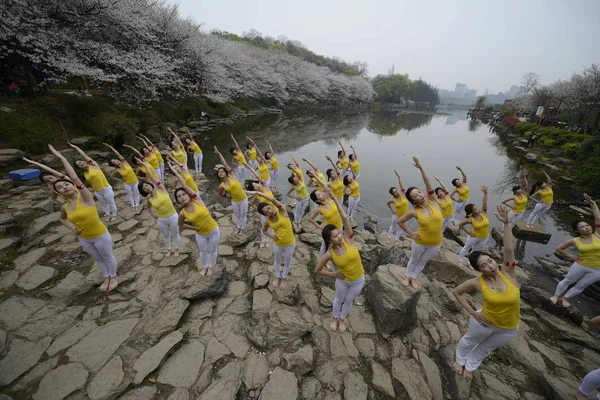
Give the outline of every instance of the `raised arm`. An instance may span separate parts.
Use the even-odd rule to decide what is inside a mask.
[[[262,184],[266,183],[264,181],[256,171],[250,167],[248,163],[245,161],[244,160],[243,164],[246,168],[250,170],[253,176]]]
[[[359,158],[357,156],[357,154],[354,147],[352,146],[354,145],[350,145],[351,148],[353,152],[354,157],[355,159]]]
[[[482,212],[486,213],[487,212],[488,198],[488,189],[486,185],[482,185],[481,188],[480,188],[484,195],[483,194],[482,207]]]
[[[251,194],[259,196],[269,201],[283,213],[287,214],[287,210],[284,204],[280,202],[272,196],[268,194],[262,192],[256,191],[245,191],[249,194]]]
[[[173,137],[177,143],[179,147],[185,148],[185,147],[179,137],[171,128],[167,127],[168,131],[173,135]]]
[[[194,142],[194,139],[190,130],[187,127],[185,128],[188,134],[188,136],[190,140],[190,141]]]
[[[460,166],[456,166],[456,168],[461,174],[463,179],[463,183],[467,184],[467,176]]]
[[[66,158],[58,151],[51,145],[48,146],[51,152],[61,161],[66,172],[69,177],[76,187],[80,192],[83,198],[85,203],[94,204],[94,199],[92,194],[82,182],[77,175],[75,171]]]
[[[440,186],[445,193],[448,194],[449,194],[449,192],[446,187],[440,179],[436,176],[434,176],[434,178],[440,185]]]
[[[292,159],[297,168],[300,168],[300,166],[295,158],[292,153],[288,153]]]
[[[69,146],[76,150],[85,160],[86,163],[95,168],[99,168],[96,162],[91,158],[81,149],[77,146],[69,142],[68,141]]]
[[[522,182],[523,187],[522,187],[524,194],[528,190],[529,184],[527,179],[527,175],[524,173],[521,174]]]
[[[340,146],[343,152],[346,153],[346,151],[344,147],[341,142],[338,142],[338,143]]]
[[[258,147],[254,141],[254,140],[247,136],[247,138],[250,142],[251,143],[253,144],[257,152],[260,156],[264,158],[264,156],[262,152],[260,151]]]
[[[140,135],[139,135],[135,137],[140,140],[143,144],[145,146],[153,147],[152,143],[148,140],[142,136]]]
[[[318,173],[319,171],[318,167],[317,167],[311,162],[306,158],[302,158],[303,161],[310,165],[310,166],[314,171]]]
[[[237,149],[241,149],[236,140],[237,139],[235,139],[233,134],[230,135],[232,140],[233,140],[234,144]]]
[[[339,201],[333,194],[330,187],[324,185],[324,191],[328,194],[330,199],[334,202],[339,213],[342,219],[344,231],[344,235],[347,240],[353,242],[353,232],[351,222],[342,205]]]
[[[270,152],[274,155],[275,153],[269,141],[266,141],[266,142],[269,147]]]
[[[181,186],[185,191],[192,199],[194,201],[198,203],[203,205],[203,202],[195,191],[186,184],[183,176],[182,175],[181,170],[178,164],[169,163],[169,167],[170,167],[172,172],[175,176],[181,185]]]
[[[230,167],[227,163],[225,159],[216,146],[214,146],[214,150],[215,154],[217,154],[222,164],[226,170],[229,176],[233,178],[235,176],[232,174],[232,170]]]
[[[137,154],[141,161],[144,157],[145,156],[138,151],[138,150],[133,147],[129,145],[125,145],[122,147],[126,147],[130,149],[136,154]]]
[[[584,193],[584,197],[585,201],[589,203],[591,206],[592,213],[594,217],[594,222],[597,228],[600,226],[600,210],[598,207],[597,203],[593,200],[591,196],[590,196],[586,193]],[[596,234],[598,235],[599,234],[596,230]]]
[[[514,246],[514,242],[509,220],[509,208],[503,205],[499,205],[496,212],[494,213],[498,220],[503,223],[503,252],[504,268],[501,270],[512,279],[516,283],[515,265]]]
[[[548,186],[552,186],[552,184],[553,184],[551,179],[549,175],[542,169],[541,170],[543,174],[544,174],[546,179],[546,183]]]
[[[320,186],[324,188],[323,192],[324,191],[328,192],[325,190],[326,186],[328,189],[328,187],[327,183],[322,180],[321,179],[318,175],[317,173],[311,173],[312,178],[313,178],[317,181]]]
[[[329,156],[325,156],[325,158],[329,161],[337,175],[339,175],[339,169],[338,169],[336,164]]]
[[[420,170],[424,184],[426,188],[427,193],[429,200],[433,201],[437,205],[435,194],[429,178],[426,172],[416,156],[413,156],[413,165]]]
[[[41,163],[25,158],[23,158],[24,161],[46,171],[50,173],[54,176],[58,178],[65,179],[67,178],[67,176]]]
[[[118,157],[120,161],[122,161],[126,162],[125,158],[112,146],[106,143],[103,143],[104,146],[108,148]]]
[[[401,177],[397,171],[398,170],[394,170],[395,175],[396,175],[401,192],[404,193],[405,191],[405,190]],[[446,190],[440,182],[441,186],[444,188],[445,192]],[[439,180],[438,181],[439,183]]]

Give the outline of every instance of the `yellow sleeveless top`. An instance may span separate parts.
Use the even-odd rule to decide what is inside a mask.
[[[176,213],[176,211],[169,195],[158,190],[156,190],[156,196],[154,199],[151,195],[148,199],[149,202],[156,211],[158,218],[165,218],[170,216]]]
[[[159,150],[157,149],[155,149],[154,152],[159,163],[159,164],[164,162],[164,160]]]
[[[358,182],[355,180],[353,180],[348,186],[349,190],[350,188],[351,193],[349,197],[354,198],[359,198],[360,196],[360,188]]]
[[[109,186],[110,186],[102,170],[89,167],[87,171],[84,172],[84,176],[89,183],[91,184],[92,188],[96,191],[100,191],[104,189]]]
[[[581,261],[578,261],[579,264],[587,267],[594,268],[600,268],[600,240],[593,233],[591,243],[585,244],[581,242],[580,236],[575,239],[575,243],[578,250]]]
[[[235,179],[229,178],[227,183],[223,182],[219,185],[231,195],[231,201],[236,203],[244,201],[247,197],[247,196],[242,187],[239,181]]]
[[[331,189],[334,196],[335,197],[339,199],[343,197],[344,187],[342,180],[338,178],[334,181],[329,181],[328,185]]]
[[[512,283],[501,271],[499,275],[505,284],[507,289],[503,292],[494,292],[489,288],[482,275],[478,276],[481,286],[481,293],[484,304],[481,313],[492,322],[495,327],[506,329],[513,329],[520,325],[520,289]]]
[[[192,151],[194,155],[198,155],[202,153],[202,151],[199,146],[196,142],[192,142],[188,145],[188,149]]]
[[[256,159],[257,152],[256,148],[252,147],[247,150],[250,161],[255,161]]]
[[[146,161],[153,167],[151,168],[157,169],[160,167],[159,164],[156,154],[154,152],[149,155],[145,157]]]
[[[183,148],[179,147],[176,148],[176,149],[172,151],[172,154],[173,156],[179,164],[185,164],[186,153],[185,152]]]
[[[261,179],[263,179],[265,181],[270,179],[270,175],[269,171],[268,164],[264,163],[263,164],[259,164],[257,168],[259,172]]]
[[[401,196],[400,198],[393,197],[393,201],[395,208],[395,215],[398,217],[402,217],[409,209],[409,203],[405,196]]]
[[[343,158],[338,158],[338,160],[340,163],[342,169],[345,170],[348,168],[349,161],[347,157],[341,157]]]
[[[274,171],[280,170],[279,169],[279,165],[278,160],[274,157],[276,156],[270,156],[272,157],[268,160],[271,165],[271,169]]]
[[[473,229],[473,233],[475,234],[475,238],[479,239],[483,239],[489,237],[490,232],[489,227],[489,220],[485,214],[480,213],[482,220],[480,221],[471,216],[470,219]]]
[[[69,221],[73,223],[80,232],[79,237],[85,239],[92,239],[97,238],[103,235],[107,232],[107,228],[102,222],[98,214],[96,206],[86,206],[80,203],[80,196],[79,192],[75,204],[75,210],[70,212],[69,207],[70,203],[68,201],[64,208],[65,212]]]
[[[424,216],[419,208],[415,208],[417,219],[419,226],[417,233],[421,238],[420,240],[415,239],[416,243],[423,246],[436,246],[442,244],[442,235],[443,219],[441,211],[429,201],[426,202],[427,206],[432,213],[432,216]]]
[[[234,158],[238,164],[238,166],[243,166],[243,163],[247,161],[246,160],[243,153],[240,151],[238,151],[234,156]]]
[[[461,187],[457,187],[456,189],[458,194],[459,194],[459,199],[465,201],[469,200],[469,194],[470,190],[468,186],[467,185],[463,183]]]
[[[295,241],[295,237],[293,231],[291,222],[288,216],[281,213],[279,209],[276,209],[278,215],[278,219],[275,223],[269,218],[267,218],[268,225],[272,228],[275,234],[279,240],[275,241],[274,244],[280,246],[287,246],[292,245]]]
[[[184,171],[182,171],[184,180],[186,185],[192,189],[193,191],[197,192],[200,190],[199,189],[193,177],[188,172]]]
[[[335,225],[337,229],[341,229],[343,227],[343,223],[342,218],[333,200],[326,200],[329,207],[326,208],[321,205],[319,205],[320,210],[324,218],[326,224],[330,224]]]
[[[139,167],[138,166],[137,171],[141,173],[145,176],[145,180],[150,181],[151,181],[151,179],[148,175],[145,168],[141,168]],[[150,173],[155,180],[159,180],[159,178],[156,172],[154,169],[150,169]]]
[[[454,210],[452,201],[450,197],[446,195],[444,199],[437,198],[437,202],[440,206],[442,210],[442,214],[443,218],[448,218],[453,216],[454,214]]]
[[[323,190],[323,186],[314,178],[311,178],[311,182],[313,182],[316,186],[316,190],[322,191]],[[327,182],[327,180],[322,172],[319,172],[317,175],[322,181]]]
[[[516,212],[521,213],[525,211],[527,204],[528,201],[527,196],[523,195],[520,198],[516,195],[513,196],[514,204],[515,204],[512,210],[514,212]]]
[[[261,191],[262,191],[262,193],[269,195],[272,197],[274,197],[272,192],[268,187],[264,186],[263,187]],[[274,204],[270,201],[264,198],[260,197],[258,197],[259,203],[262,202],[264,202],[273,207],[276,208]]]
[[[347,251],[341,256],[336,255],[335,251],[331,248],[332,262],[338,267],[339,271],[344,277],[346,281],[354,281],[364,276],[364,270],[358,249],[350,245],[343,239],[343,244]]]
[[[123,179],[123,183],[128,185],[138,183],[138,179],[130,165],[125,163],[121,163],[123,168],[117,168],[118,173],[120,174]]]
[[[544,204],[552,204],[553,202],[553,190],[549,187],[544,191],[540,190],[538,191],[540,194],[541,198],[541,202]]]
[[[196,233],[202,235],[210,233],[214,231],[218,226],[216,221],[212,217],[209,211],[206,206],[201,205],[193,201],[194,208],[194,212],[187,212],[185,207],[182,210],[186,220],[190,222],[196,229]]]
[[[296,192],[297,196],[298,197],[303,200],[309,196],[307,188],[304,182],[300,181],[299,182],[299,183],[293,187]]]
[[[304,175],[303,171],[299,168],[295,167],[297,168],[294,168],[294,172],[295,172],[299,179],[300,180],[304,181]]]
[[[349,162],[350,166],[351,166],[354,173],[357,174],[361,171],[360,169],[360,165],[359,161],[355,159],[355,160]]]

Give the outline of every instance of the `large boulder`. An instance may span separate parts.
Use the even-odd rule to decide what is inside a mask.
[[[227,286],[227,281],[224,268],[218,267],[213,269],[213,275],[210,277],[202,276],[199,272],[193,271],[186,281],[183,298],[190,300],[196,300],[213,297],[220,296],[225,293]]]
[[[542,226],[538,224],[534,224],[532,228],[526,227],[524,221],[520,221],[512,228],[512,232],[515,238],[519,239],[538,243],[547,244],[552,236],[552,234],[545,230]]]
[[[552,314],[562,316],[579,326],[583,323],[583,315],[574,307],[565,308],[561,305],[552,303],[549,298],[550,296],[543,290],[537,287],[529,285],[523,285],[520,290],[522,299],[526,300],[529,305],[540,307]]]
[[[4,167],[10,165],[26,156],[24,152],[18,149],[0,149],[0,166]]]

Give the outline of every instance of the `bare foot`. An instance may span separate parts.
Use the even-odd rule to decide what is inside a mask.
[[[408,287],[411,281],[411,279],[409,278],[405,278],[402,282],[403,286]]]
[[[201,276],[206,276],[207,270],[208,269],[204,268],[200,271]]]
[[[338,322],[338,328],[340,332],[340,333],[344,333],[346,331],[346,327],[343,320],[340,319]]]
[[[117,217],[116,219],[116,216],[111,216],[108,221],[108,222],[112,222],[116,221]]]
[[[555,295],[551,297],[550,300],[553,304],[557,304],[558,300],[558,296],[556,295]]]
[[[235,233],[235,235],[240,235],[241,230],[239,229],[237,229]]]
[[[259,246],[259,248],[265,248],[266,247],[266,243],[262,242],[261,242]]]
[[[460,267],[466,267],[465,263],[463,261],[459,261],[458,264]]]
[[[334,332],[337,330],[338,324],[338,320],[334,318],[330,324],[330,329],[333,333]]]
[[[210,269],[207,269],[206,276],[209,277],[213,275],[213,271],[212,268],[208,268]]]
[[[562,300],[562,305],[566,308],[570,307],[571,305],[566,298],[563,297]]]
[[[414,279],[412,279],[411,282],[411,286],[415,289],[419,289],[419,287],[418,282]]]
[[[462,374],[462,377],[467,380],[472,380],[473,376],[472,372],[468,371],[465,367]]]
[[[267,242],[266,245],[267,248],[272,246],[274,244],[271,242]]]
[[[271,283],[274,288],[277,288],[279,286],[280,280],[279,278],[275,277]]]
[[[455,362],[453,366],[453,368],[456,374],[462,375],[464,367],[456,362]]]
[[[165,258],[170,258],[172,254],[172,250],[170,249],[169,248],[166,254],[165,253]]]
[[[111,291],[115,289],[118,285],[118,280],[116,276],[115,277],[111,277],[110,280],[108,288],[108,291]]]
[[[173,254],[174,258],[180,257],[179,256],[180,254],[179,249],[175,249]]]
[[[109,285],[110,279],[111,278],[105,278],[104,283],[103,281],[102,285],[98,288],[103,291],[107,291]]]
[[[245,234],[245,229],[240,229],[240,233],[238,234],[243,235]]]
[[[281,289],[285,289],[287,287],[288,283],[286,278],[282,278],[280,281],[279,288]]]

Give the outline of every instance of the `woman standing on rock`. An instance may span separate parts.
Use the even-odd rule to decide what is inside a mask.
[[[344,193],[344,189],[343,180],[340,175],[340,171],[338,169],[336,165],[330,157],[326,155],[326,159],[331,163],[332,167],[326,171],[328,186],[331,188],[333,196],[342,204],[343,204]]]
[[[454,214],[458,216],[463,212],[465,207],[469,201],[469,194],[470,190],[467,184],[467,177],[463,170],[462,170],[460,166],[456,166],[456,168],[462,175],[462,180],[455,178],[452,180],[452,184],[455,188],[455,189],[450,196],[453,201],[455,201],[454,210]],[[456,194],[458,194],[458,198],[454,198]]]
[[[503,252],[504,266],[500,267],[488,254],[477,251],[470,254],[469,260],[474,269],[482,273],[478,277],[470,279],[461,284],[454,289],[453,294],[466,311],[471,315],[467,333],[462,337],[457,345],[454,367],[455,372],[462,375],[466,379],[472,379],[472,372],[478,368],[483,360],[494,350],[508,343],[518,332],[520,321],[520,291],[515,272],[515,265],[514,248],[507,207],[501,205],[497,207],[496,217],[504,224],[503,235]],[[481,292],[483,300],[483,307],[479,310],[473,310],[464,295],[475,291]]]
[[[307,175],[310,180],[307,186],[312,188],[316,188],[316,190],[322,191],[323,187],[316,178],[317,175],[322,183],[326,181],[325,175],[311,162],[306,158],[301,159],[308,164],[312,169],[315,173],[306,170]],[[316,208],[317,204],[313,201],[312,208]]]
[[[168,162],[169,170],[175,177],[175,182],[173,183],[173,187],[180,187],[180,182],[176,173],[176,172],[183,178],[186,185],[193,190],[196,194],[200,195],[199,189],[195,181],[193,176],[179,164],[175,162],[174,158],[170,156],[172,162]]]
[[[413,165],[420,170],[426,190],[425,193],[415,187],[410,187],[406,190],[405,195],[414,208],[403,215],[398,222],[400,226],[413,240],[411,247],[411,257],[407,265],[406,276],[402,283],[405,287],[410,285],[417,290],[419,287],[417,280],[427,262],[438,253],[442,243],[442,233],[443,219],[441,210],[436,200],[437,200],[429,178],[423,167],[420,163],[418,157],[413,157]],[[419,224],[419,228],[417,232],[413,232],[405,223],[415,217]]]
[[[468,236],[465,244],[459,254],[459,265],[464,267],[464,257],[467,251],[472,252],[478,252],[483,248],[489,239],[490,231],[489,220],[486,214],[487,212],[487,205],[488,189],[486,185],[481,186],[481,190],[484,194],[481,209],[474,204],[470,203],[465,208],[466,217],[470,219],[461,222],[459,225],[460,230],[466,232]],[[469,231],[464,228],[467,224],[471,224],[473,229]]]
[[[292,175],[287,179],[291,186],[287,193],[287,196],[295,199],[296,201],[294,213],[294,224],[297,230],[299,230],[301,226],[300,225],[309,200],[309,195],[307,187],[303,180],[302,171],[298,172],[296,169],[292,169]],[[296,193],[295,197],[291,193],[295,191]]]
[[[537,202],[537,203],[532,212],[529,216],[525,225],[528,228],[533,228],[537,220],[550,211],[550,209],[553,203],[553,184],[551,179],[543,169],[542,171],[546,178],[546,182],[539,181],[534,184],[529,194],[529,198]],[[541,202],[534,198],[534,197],[540,195]],[[538,186],[540,190],[537,190]]]
[[[310,193],[311,200],[319,206],[310,216],[310,222],[321,231],[323,230],[325,226],[332,225],[339,230],[343,230],[343,223],[341,215],[339,212],[335,203],[330,197],[334,195],[332,189],[326,190],[316,190]],[[320,250],[320,257],[322,257],[327,249],[327,245],[323,239]],[[327,188],[327,184],[318,177],[314,178],[319,182],[321,186]],[[324,221],[322,224],[317,223],[316,219],[319,215],[323,215]],[[331,190],[331,196],[328,191]],[[313,172],[310,173],[315,176]]]
[[[234,146],[230,148],[230,152],[233,156],[232,163],[237,165],[237,177],[240,183],[244,183],[245,167],[243,166],[246,161],[245,157],[232,133],[230,138],[234,141]]]
[[[393,240],[391,239],[399,240],[403,232],[398,223],[399,219],[409,210],[409,202],[405,195],[404,196],[405,190],[401,178],[398,172],[395,169],[394,172],[398,180],[399,188],[393,187],[389,188],[389,193],[393,196],[389,201],[388,199],[387,205],[392,214],[392,222],[388,232],[388,239]]]
[[[252,169],[256,169],[258,167],[257,154],[257,149],[256,145],[253,140],[248,137],[247,138],[249,141],[246,146],[246,150],[244,153],[245,158],[248,160],[248,164]],[[236,145],[237,147],[237,142]]]
[[[287,280],[296,246],[296,241],[290,219],[287,212],[287,208],[273,197],[262,192],[249,191],[248,193],[259,196],[269,202],[261,202],[258,206],[258,212],[267,217],[267,222],[263,225],[262,232],[274,241],[274,266],[275,276],[272,282],[272,287],[283,289],[287,286]],[[281,271],[281,265],[282,259],[284,266],[283,271]],[[271,229],[275,234],[270,233]]]
[[[435,193],[437,197],[437,202],[441,209],[443,219],[442,234],[446,229],[450,223],[455,221],[455,217],[453,205],[452,200],[447,189],[440,179],[436,176],[434,176],[435,179],[441,186],[435,189]]]
[[[250,168],[249,164],[245,164],[245,165],[257,179],[256,181],[246,181],[246,191],[252,191],[261,192],[270,196],[274,197],[272,192],[266,183],[257,172]],[[259,246],[260,248],[269,247],[272,243],[271,237],[267,236],[261,229],[261,242]],[[256,196],[251,199],[250,205],[257,208],[259,200],[258,196]],[[267,216],[260,214],[261,228],[267,221]],[[271,205],[271,203],[265,200],[265,202]]]
[[[145,145],[150,157],[147,161],[154,167],[156,165],[155,171],[163,182],[164,178],[165,169],[164,160],[160,152],[159,148],[152,143],[145,135],[141,135],[137,137],[139,138]],[[155,158],[156,162],[154,164],[153,161]]]
[[[265,158],[271,166],[270,177],[271,175],[271,190],[277,190],[276,184],[279,174],[279,164],[272,147],[270,143],[267,141],[269,147],[269,151],[265,152]]]
[[[139,181],[134,171],[125,159],[115,148],[105,142],[104,145],[112,151],[118,158],[109,160],[109,164],[116,168],[110,174],[111,178],[116,178],[117,175],[120,175],[131,206],[135,212],[140,203],[140,194],[138,188]]]
[[[353,174],[354,178],[357,182],[360,178],[361,173],[360,164],[358,160],[356,152],[353,146],[351,144],[350,146],[352,149],[353,153],[348,156],[349,158],[349,166],[350,170]]]
[[[142,196],[148,197],[147,210],[156,221],[159,229],[163,237],[167,252],[165,256],[168,259],[172,254],[175,258],[179,256],[180,238],[177,213],[174,207],[168,192],[163,183],[150,172],[151,166],[148,162],[143,164],[147,171],[147,176],[151,177],[152,183],[147,181],[141,181],[138,186],[139,191]],[[175,247],[171,248],[174,241]]]
[[[333,303],[333,319],[330,325],[330,331],[338,330],[342,333],[346,332],[345,320],[351,309],[354,301],[364,286],[364,269],[359,251],[353,239],[353,233],[350,221],[339,201],[332,194],[330,189],[326,187],[325,192],[329,200],[335,204],[337,212],[343,223],[343,231],[334,224],[328,224],[323,228],[322,235],[327,251],[320,259],[315,269],[315,274],[336,278],[335,285],[335,297]],[[331,261],[337,266],[338,272],[329,271],[323,268]]]
[[[103,172],[95,161],[91,158],[77,146],[70,143],[68,144],[79,153],[86,161],[75,161],[75,165],[79,168],[83,170],[86,181],[90,183],[95,192],[97,199],[101,204],[105,213],[106,217],[108,217],[108,222],[112,222],[116,220],[117,210],[114,193],[112,187],[107,180]]]
[[[51,145],[48,146],[50,150],[62,163],[70,179],[57,179],[54,183],[54,190],[65,199],[66,203],[61,209],[60,222],[70,230],[77,235],[84,250],[93,258],[105,279],[99,289],[105,291],[112,291],[118,286],[117,273],[117,262],[114,256],[111,236],[106,227],[102,222],[99,217],[92,193],[83,184],[64,156]]]
[[[349,219],[353,219],[357,211],[358,206],[360,202],[360,186],[356,177],[354,170],[352,170],[350,175],[345,176],[343,179],[344,186],[346,186],[346,190],[345,193],[348,194],[348,207],[347,211]]]
[[[172,129],[167,127],[168,131],[172,134],[172,140],[170,146],[172,150],[171,155],[177,160],[178,164],[183,165],[185,170],[189,169],[187,168],[187,153],[184,145],[181,140],[178,136]]]
[[[342,172],[342,176],[341,174],[342,179],[347,175],[349,174],[348,168],[349,166],[349,161],[346,155],[346,152],[341,142],[338,142],[342,150],[338,151],[337,156],[338,154],[338,159],[336,163]]]
[[[200,257],[202,264],[202,269],[200,274],[204,276],[211,276],[213,267],[215,266],[218,253],[218,246],[221,234],[217,223],[213,218],[205,204],[197,193],[187,185],[185,180],[178,169],[174,167],[173,172],[181,184],[180,188],[176,189],[174,195],[177,202],[182,208],[178,218],[178,225],[180,229],[194,230],[196,240],[200,253]],[[184,223],[188,220],[189,224]]]
[[[523,174],[523,186],[517,185],[512,187],[513,196],[502,201],[502,204],[507,205],[510,201],[514,202],[514,205],[512,209],[509,213],[509,217],[511,229],[515,226],[518,221],[522,219],[527,205],[528,199],[527,195],[523,192],[527,190],[528,183],[525,176]]]
[[[240,235],[244,233],[246,227],[248,206],[248,198],[240,182],[236,177],[234,172],[226,162],[223,156],[215,145],[214,151],[218,156],[223,166],[219,168],[217,172],[219,179],[221,182],[218,190],[220,197],[230,197],[233,211],[235,216],[237,230],[235,234]],[[243,163],[241,168],[244,168]],[[226,192],[228,196],[225,195]]]
[[[195,167],[195,174],[197,175],[201,173],[202,169],[203,153],[201,149],[194,139],[190,131],[186,127],[189,137],[185,139],[187,146],[188,151],[193,154],[194,163]]]
[[[584,291],[586,287],[596,282],[600,281],[600,232],[584,221],[576,221],[572,225],[577,237],[563,243],[556,248],[556,251],[564,257],[574,261],[565,278],[559,282],[555,291],[555,295],[550,298],[552,303],[556,304],[559,298],[571,285],[576,284],[569,290],[568,290],[562,299],[562,305],[569,308],[570,304],[568,300]],[[585,201],[590,203],[594,218],[595,227],[600,229],[600,211],[596,203],[588,194],[584,194]],[[566,250],[571,247],[576,247],[578,252],[577,256],[572,255]]]

